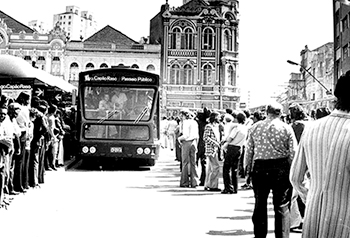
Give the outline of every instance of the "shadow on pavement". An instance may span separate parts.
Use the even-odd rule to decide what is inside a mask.
[[[249,231],[238,229],[240,230],[235,230],[219,231],[210,231],[207,233],[208,235],[219,236],[235,236],[250,235],[254,235],[254,233],[253,231]],[[268,233],[274,233],[274,231],[269,230]]]

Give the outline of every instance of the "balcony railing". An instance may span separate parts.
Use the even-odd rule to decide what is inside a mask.
[[[215,59],[215,50],[202,50],[201,53],[201,57],[214,57]]]
[[[169,56],[186,57],[196,57],[197,55],[197,50],[185,50],[175,49],[171,49],[167,52],[169,52]]]
[[[170,92],[194,92],[192,91],[201,92],[219,92],[219,85],[164,85],[164,89]],[[223,95],[239,95],[240,93],[240,91],[238,87],[226,86],[228,87],[222,87],[221,91]]]

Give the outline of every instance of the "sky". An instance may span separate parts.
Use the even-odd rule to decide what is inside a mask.
[[[284,86],[288,81],[292,72],[298,72],[299,67],[287,64],[287,59],[300,63],[300,51],[307,45],[309,49],[313,50],[329,42],[333,42],[333,35],[332,0],[295,0],[291,1],[281,0],[240,0],[239,15],[240,19],[239,28],[239,76],[238,83],[241,88],[242,101],[247,102],[247,95],[250,90],[250,106],[259,106],[271,101],[271,96],[275,96],[277,92],[282,91]],[[149,36],[149,22],[159,11],[165,0],[132,0],[126,1],[118,0],[114,1],[108,0],[91,1],[83,0],[65,0],[55,1],[35,0],[28,1],[21,0],[17,1],[3,1],[0,8],[3,12],[26,25],[31,20],[42,20],[52,27],[53,15],[64,12],[66,6],[76,5],[82,10],[91,11],[98,23],[99,30],[108,24],[136,41],[145,36]],[[168,0],[170,6],[178,7],[182,5],[183,0]]]

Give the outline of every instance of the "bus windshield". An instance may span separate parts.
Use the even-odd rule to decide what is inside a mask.
[[[83,100],[84,106],[82,114],[86,120],[98,120],[99,124],[105,121],[132,121],[136,123],[140,121],[146,121],[150,120],[150,113],[152,110],[155,93],[155,89],[151,88],[144,88],[130,87],[126,88],[119,86],[85,86],[83,89]]]

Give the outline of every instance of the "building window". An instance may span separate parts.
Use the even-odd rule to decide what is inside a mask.
[[[232,35],[230,31],[231,30],[225,30],[224,33],[224,50],[231,51],[232,51]]]
[[[100,68],[108,68],[108,65],[106,63],[102,63],[100,66]]]
[[[69,20],[68,25],[71,25],[71,22]]]
[[[180,83],[180,69],[179,65],[175,64],[174,66],[173,64],[170,70],[170,84],[175,85]]]
[[[206,64],[203,68],[203,85],[211,85],[213,84],[212,80],[213,74],[213,70],[211,65],[210,64]]]
[[[323,69],[324,65],[323,67],[323,62],[320,62],[319,65],[319,77],[323,77],[323,73],[324,75],[323,71],[325,71]]]
[[[173,32],[171,35],[171,49],[180,49],[181,47],[181,30],[179,28],[175,28],[174,27]]]
[[[348,57],[348,44],[346,44],[343,48],[343,59],[344,59]]]
[[[348,16],[347,14],[343,19],[341,23],[342,23],[342,31],[344,31],[349,28],[349,27],[348,23],[349,25]]]
[[[69,16],[69,19],[71,19],[71,16]]]
[[[45,70],[46,66],[45,68],[46,63],[45,58],[44,56],[39,56],[37,60],[36,65],[37,67],[43,70]]]
[[[26,56],[25,55],[24,60],[30,63],[30,65],[32,61],[31,56]]]
[[[184,48],[187,49],[194,49],[194,35],[192,29],[188,28],[185,31],[185,37]]]
[[[87,70],[91,70],[95,68],[95,67],[92,63],[88,63],[85,68]]]
[[[56,75],[60,75],[61,71],[61,65],[60,58],[56,56],[54,58],[53,56],[51,67],[51,74]]]
[[[194,84],[193,79],[193,70],[191,66],[187,64],[187,65],[184,66],[184,83],[182,84],[188,85],[192,85]]]
[[[228,72],[227,70],[228,76],[228,84],[232,86],[236,86],[236,73],[234,67],[230,65],[228,68]]]
[[[148,65],[146,69],[146,70],[151,72],[155,71],[155,67],[152,65]]]
[[[73,62],[70,66],[69,76],[69,80],[72,81],[78,81],[79,69],[79,67],[77,63],[75,62]]]
[[[203,43],[203,47],[201,47],[205,50],[210,50],[214,49],[215,39],[215,37],[212,29],[210,28],[206,28],[203,33],[203,37],[202,41]]]
[[[139,69],[139,66],[137,64],[133,64],[131,67],[131,68],[138,69]]]

